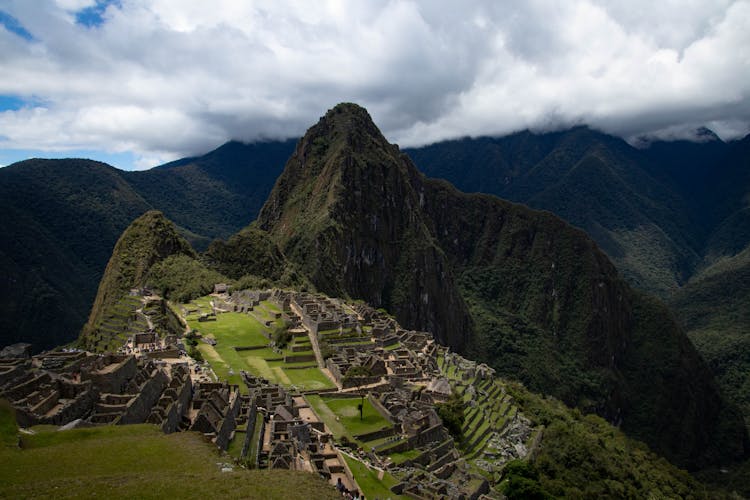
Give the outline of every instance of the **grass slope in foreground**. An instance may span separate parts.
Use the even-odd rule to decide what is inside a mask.
[[[15,426],[4,425],[14,419],[8,406],[0,406],[0,425],[3,439],[0,448],[0,498],[54,497],[59,498],[267,498],[289,499],[294,498],[340,498],[332,488],[314,475],[302,472],[280,471],[252,471],[236,468],[231,472],[221,472],[220,464],[231,460],[219,455],[215,448],[194,432],[163,435],[154,425],[110,426],[64,431],[49,430],[22,436],[22,449],[16,448]]]

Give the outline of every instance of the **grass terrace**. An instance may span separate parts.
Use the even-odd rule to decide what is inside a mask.
[[[385,499],[389,498],[393,499],[406,498],[402,496],[396,495],[390,491],[390,488],[400,482],[388,472],[384,472],[380,479],[380,471],[370,468],[362,462],[344,454],[344,458],[352,473],[355,477],[366,498],[372,499],[374,498]]]
[[[376,431],[383,429],[391,425],[375,408],[366,397],[364,400],[363,417],[361,420],[358,407],[361,401],[359,397],[350,399],[328,398],[317,395],[307,395],[306,399],[319,417],[328,427],[337,439],[345,438],[350,441],[355,442],[364,447],[371,447],[373,443],[356,440],[354,436]]]

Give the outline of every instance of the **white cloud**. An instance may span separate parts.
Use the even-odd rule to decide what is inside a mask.
[[[340,101],[355,101],[367,107],[387,137],[406,146],[466,135],[500,134],[527,127],[550,128],[585,122],[625,137],[685,130],[711,123],[726,138],[748,133],[750,102],[750,1],[714,1],[616,2],[603,0],[504,2],[389,1],[343,2],[270,1],[128,0],[106,7],[103,24],[93,28],[76,25],[74,11],[95,4],[86,0],[8,1],[1,8],[15,17],[35,38],[29,42],[0,27],[0,61],[5,78],[0,79],[0,95],[20,95],[39,103],[21,110],[0,112],[0,148],[65,149],[97,149],[112,152],[133,151],[140,165],[203,152],[229,139],[253,140],[301,135],[325,110]]]

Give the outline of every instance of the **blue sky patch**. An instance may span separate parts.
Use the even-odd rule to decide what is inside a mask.
[[[4,167],[16,162],[32,158],[48,158],[52,159],[65,158],[85,158],[103,162],[123,170],[137,170],[136,157],[132,152],[110,153],[105,151],[87,150],[47,151],[27,149],[0,149],[0,167]]]
[[[9,95],[0,95],[0,112],[5,111],[12,110],[12,111],[20,109],[29,104],[25,100],[17,96]]]
[[[1,10],[0,11],[0,25],[4,26],[7,30],[29,41],[34,39],[33,35],[14,17]]]
[[[98,27],[104,23],[103,15],[107,7],[110,5],[120,6],[120,0],[97,0],[96,4],[86,8],[76,13],[76,23],[89,28],[94,27]]]

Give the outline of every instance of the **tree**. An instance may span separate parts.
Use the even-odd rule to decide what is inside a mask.
[[[443,424],[450,433],[456,440],[460,440],[462,436],[462,428],[465,420],[464,409],[464,404],[461,396],[454,391],[446,403],[439,403],[435,405],[435,409]]]

